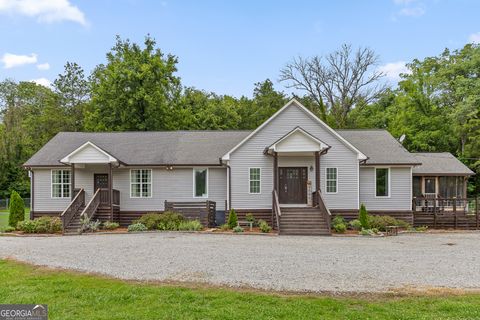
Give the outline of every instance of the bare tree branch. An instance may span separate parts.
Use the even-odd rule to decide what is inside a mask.
[[[369,103],[377,99],[387,86],[378,82],[385,75],[376,69],[379,59],[373,50],[366,48],[358,48],[354,53],[350,44],[344,44],[337,50],[325,56],[315,56],[311,58],[295,58],[280,71],[280,81],[285,82],[287,88],[292,88],[306,92],[319,106],[322,118],[325,119],[328,113],[334,114],[338,127],[345,126],[349,112],[359,103]]]

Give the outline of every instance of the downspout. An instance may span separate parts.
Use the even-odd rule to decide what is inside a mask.
[[[34,214],[34,171],[30,169],[29,168],[30,184],[30,220],[33,220]]]
[[[223,163],[222,158],[219,158],[219,161],[221,165],[226,167],[227,169],[227,197],[226,201],[227,201],[225,209],[225,215],[230,210],[231,206],[231,169],[230,165],[226,164],[228,163],[226,160],[225,164]]]

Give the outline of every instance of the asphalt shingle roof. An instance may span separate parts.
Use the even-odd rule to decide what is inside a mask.
[[[440,153],[412,153],[423,165],[413,168],[413,174],[417,174],[421,175],[430,174],[434,175],[441,174],[473,175],[475,173],[467,167],[450,153],[446,152]]]
[[[420,162],[398,142],[387,130],[377,129],[354,129],[350,130],[336,130],[339,134],[353,145],[369,158],[366,162],[366,164],[382,164],[386,165],[391,164],[402,164],[406,165],[417,164]]]
[[[61,159],[88,141],[94,144],[125,164],[132,165],[169,165],[173,164],[182,165],[208,165],[219,164],[219,159],[239,142],[248,135],[251,131],[165,131],[161,132],[110,132],[104,133],[82,132],[60,132],[23,165],[28,166],[46,166],[59,165]]]

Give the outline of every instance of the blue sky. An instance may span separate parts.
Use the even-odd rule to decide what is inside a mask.
[[[344,43],[350,43],[354,46],[368,46],[375,50],[381,59],[382,69],[389,74],[389,81],[394,82],[405,61],[439,54],[446,48],[459,48],[468,42],[480,42],[480,1],[468,0],[451,0],[291,1],[258,0],[254,1],[188,1],[166,0],[161,1],[121,0],[0,0],[0,79],[32,80],[37,78],[42,84],[51,81],[61,72],[66,61],[76,61],[89,73],[96,64],[105,62],[105,54],[113,46],[116,34],[140,43],[149,32],[164,52],[173,54],[179,57],[178,72],[184,85],[224,94],[251,96],[254,83],[270,78],[278,89],[288,92],[278,80],[279,70],[296,55],[309,56],[328,53]]]

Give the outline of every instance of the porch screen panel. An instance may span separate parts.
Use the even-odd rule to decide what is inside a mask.
[[[455,177],[456,179],[456,183],[457,193],[456,191],[457,198],[465,198],[466,196],[465,192],[464,177],[458,176],[460,177]]]
[[[448,177],[444,176],[443,177],[439,177],[439,196],[443,198],[452,198],[456,196],[457,194],[457,177],[453,177],[449,176]]]

